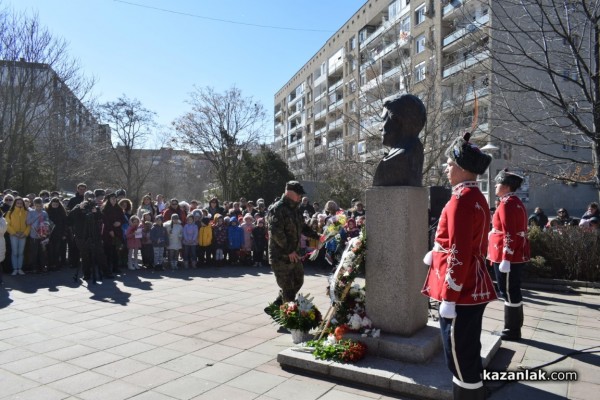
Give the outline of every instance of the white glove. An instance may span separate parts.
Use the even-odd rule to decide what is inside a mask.
[[[432,252],[431,250],[424,256],[423,260],[424,264],[428,265],[429,267],[432,263]]]
[[[443,301],[440,304],[439,309],[439,313],[440,317],[445,318],[453,319],[457,316],[455,308],[455,302],[451,302]]]
[[[499,271],[503,273],[507,273],[510,272],[511,268],[511,264],[510,261],[504,260],[499,264]]]

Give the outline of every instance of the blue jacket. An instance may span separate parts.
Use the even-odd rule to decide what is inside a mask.
[[[183,245],[191,245],[196,246],[198,243],[198,232],[199,230],[196,224],[188,224],[186,223],[183,227]]]
[[[166,247],[168,243],[168,235],[167,231],[165,227],[160,225],[154,224],[150,231],[150,236],[153,247]]]
[[[232,249],[236,250],[241,249],[244,239],[243,229],[238,226],[231,226],[231,224],[228,228],[228,235],[229,249]]]

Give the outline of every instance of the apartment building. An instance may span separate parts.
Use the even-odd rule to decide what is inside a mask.
[[[518,171],[528,154],[517,146],[497,140],[512,132],[509,124],[499,123],[497,102],[506,101],[493,91],[495,64],[490,55],[493,19],[489,1],[475,0],[369,0],[355,13],[275,95],[273,147],[286,161],[299,180],[319,181],[333,160],[365,165],[364,179],[369,180],[369,171],[384,153],[378,128],[382,101],[387,96],[410,92],[420,97],[428,109],[428,124],[422,135],[427,165],[424,185],[440,184],[443,179],[444,162],[443,151],[455,136],[467,130],[473,132],[473,140],[494,157],[489,173],[481,177],[481,188],[492,206],[495,198],[492,178],[501,169],[507,167]],[[529,209],[539,206],[547,209],[550,215],[557,207],[567,207],[575,213],[585,210],[585,203],[598,198],[592,187],[571,185],[529,175],[519,194]],[[555,151],[572,151],[577,147],[564,144]],[[591,157],[590,152],[581,151],[571,156],[583,158]],[[511,117],[503,113],[503,121]]]
[[[15,182],[11,180],[13,166],[18,165],[20,170],[22,163],[34,163],[51,176],[56,188],[72,188],[77,182],[79,178],[68,176],[77,165],[73,160],[80,160],[87,148],[110,144],[110,129],[107,125],[99,124],[95,117],[74,92],[48,64],[27,61],[22,59],[16,61],[0,60],[0,126],[2,130],[0,151],[1,155],[0,175],[5,185],[14,184],[27,186],[27,182]]]

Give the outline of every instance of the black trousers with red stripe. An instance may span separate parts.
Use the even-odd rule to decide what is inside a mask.
[[[483,314],[487,303],[475,305],[456,305],[456,311],[457,317],[453,319],[444,318],[440,318],[440,326],[446,362],[448,367],[456,379],[465,383],[477,383],[483,381],[481,376],[483,368],[480,354],[481,350],[480,334],[481,336]]]

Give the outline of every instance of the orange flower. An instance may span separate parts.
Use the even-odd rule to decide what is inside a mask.
[[[348,331],[348,329],[347,325],[341,325],[337,327],[336,328],[334,332],[334,333],[336,340],[341,340],[346,332]]]

